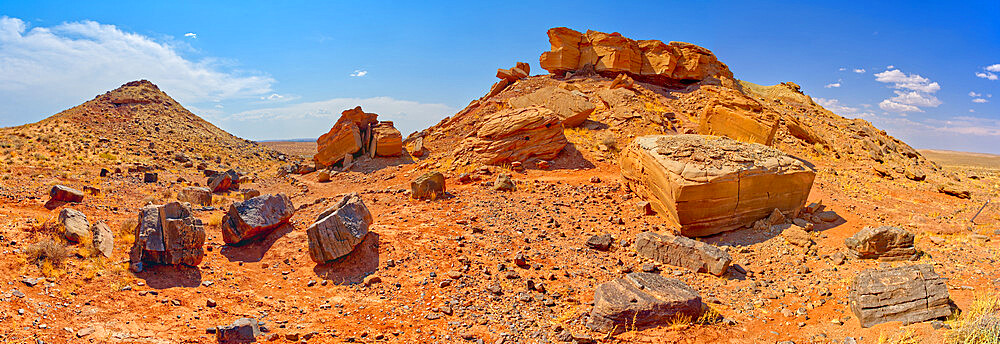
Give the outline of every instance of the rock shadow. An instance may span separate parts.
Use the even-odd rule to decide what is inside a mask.
[[[220,253],[224,256],[231,262],[259,262],[276,241],[295,229],[290,223],[287,223],[277,228],[259,240],[251,239],[247,242],[236,245],[223,245],[220,249]]]
[[[346,171],[360,172],[362,173],[369,174],[385,168],[403,165],[412,164],[416,162],[412,156],[404,149],[401,155],[397,157],[377,157],[373,158],[363,154],[361,157],[356,157],[353,163]]]
[[[44,207],[49,210],[53,210],[62,206],[70,203],[67,202],[51,199],[45,203]]]
[[[362,241],[354,249],[350,254],[332,261],[316,265],[313,269],[317,276],[336,285],[349,285],[362,283],[365,277],[373,273],[377,270],[379,262],[379,253],[378,249],[379,241],[379,235],[374,232],[369,232]]]
[[[135,276],[141,279],[150,287],[156,289],[165,289],[178,287],[183,288],[195,288],[202,284],[202,275],[198,267],[183,265],[173,265],[145,264],[143,271],[135,274]]]
[[[575,144],[569,143],[564,148],[556,159],[552,160],[550,164],[549,170],[570,169],[589,169],[597,167],[593,163],[586,159],[580,151],[576,148]],[[530,166],[526,166],[534,169],[538,169],[532,164],[525,164]]]
[[[775,226],[765,230],[755,230],[752,228],[742,228],[724,232],[709,236],[703,237],[700,239],[707,243],[717,246],[732,246],[734,247],[749,246],[764,242],[780,235],[783,231],[780,226]]]

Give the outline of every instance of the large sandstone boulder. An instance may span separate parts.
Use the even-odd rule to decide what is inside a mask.
[[[368,232],[373,219],[372,215],[361,199],[355,192],[347,195],[337,204],[321,213],[316,220],[307,230],[308,243],[310,256],[316,263],[324,263],[348,255],[357,245],[361,243]]]
[[[744,143],[727,138],[697,135],[651,135],[637,138],[627,146],[620,158],[621,171],[630,189],[647,200],[660,215],[681,227],[680,234],[691,237],[706,236],[743,227],[768,216],[775,209],[785,213],[794,213],[804,206],[816,172],[806,163],[765,145]]]
[[[371,157],[380,156],[384,157],[399,156],[402,154],[402,134],[393,126],[393,122],[389,121],[382,121],[372,128],[372,139],[369,145],[368,153]]]
[[[588,64],[605,77],[614,78],[620,73],[626,73],[637,80],[664,85],[669,84],[683,84],[711,79],[716,79],[729,84],[734,84],[733,76],[726,65],[720,62],[709,50],[689,43],[677,42],[664,43],[656,40],[634,40],[624,37],[618,33],[606,33],[588,30],[585,34],[563,27],[548,29],[551,51],[543,53],[540,58],[540,65],[551,73],[559,75],[569,72],[584,69]]]
[[[91,235],[90,228],[90,224],[87,219],[85,214],[74,209],[65,208],[60,211],[58,218],[58,222],[64,230],[63,234],[66,239],[72,242],[79,242],[84,238],[89,238]]]
[[[50,190],[50,199],[54,201],[58,201],[75,203],[82,202],[84,195],[82,191],[72,188],[61,185],[54,185]]]
[[[703,304],[698,292],[681,281],[649,273],[629,273],[623,278],[599,285],[595,290],[594,305],[587,326],[594,331],[619,333],[631,328],[638,329],[668,325],[672,320],[682,317],[689,319],[697,319],[702,313]]]
[[[213,192],[221,192],[229,190],[239,189],[240,178],[238,173],[235,170],[231,169],[225,172],[212,174],[209,178],[208,183],[208,188]]]
[[[455,155],[467,161],[476,161],[493,165],[518,161],[525,161],[531,158],[547,160],[554,159],[567,144],[560,118],[548,109],[536,107],[508,109],[484,115],[479,128],[460,143]]]
[[[233,203],[222,219],[222,229],[223,239],[226,244],[233,245],[242,244],[249,240],[265,236],[275,229],[288,222],[296,210],[287,195],[280,194],[269,194],[255,197],[245,201]]]
[[[901,321],[907,324],[926,321],[951,315],[952,311],[950,298],[944,278],[937,275],[931,265],[923,264],[882,270],[868,269],[861,272],[851,283],[848,299],[851,309],[864,328],[891,321]]]
[[[729,254],[718,247],[702,242],[678,236],[659,234],[652,232],[643,232],[636,237],[635,246],[637,253],[642,256],[664,264],[683,267],[696,272],[706,272],[718,276],[725,274],[732,260]]]
[[[435,198],[443,195],[446,191],[446,187],[444,175],[441,172],[434,171],[423,174],[411,182],[411,197],[419,199]]]
[[[213,191],[207,188],[197,187],[186,187],[178,192],[177,197],[178,201],[186,202],[203,206],[208,206],[212,205]]]
[[[779,125],[779,121],[772,121],[770,125],[757,121],[752,114],[745,110],[718,105],[706,107],[703,111],[701,118],[699,132],[706,135],[711,135],[724,136],[745,142],[756,143],[767,145],[771,145]]]
[[[142,271],[144,263],[175,265],[182,264],[192,266],[199,265],[204,256],[203,247],[206,236],[200,219],[194,217],[190,209],[180,202],[173,202],[163,205],[150,205],[140,209],[138,225],[135,229],[135,240],[130,253],[131,270],[138,272]]]
[[[889,261],[908,260],[915,260],[918,256],[918,252],[914,245],[914,235],[906,230],[897,227],[885,226],[875,228],[867,227],[859,231],[851,237],[845,239],[845,245],[850,249],[849,251],[854,258],[865,259],[877,259]]]
[[[595,108],[595,105],[589,101],[584,95],[578,92],[573,92],[554,86],[550,86],[542,88],[530,93],[510,99],[508,102],[513,108],[524,108],[532,106],[542,107],[550,110],[562,119],[562,123],[564,127],[575,127],[584,123]]]
[[[321,136],[317,139],[317,152],[313,158],[316,163],[325,166],[330,166],[341,161],[345,155],[357,153],[366,147],[371,138],[371,132],[370,127],[377,123],[377,114],[371,113],[366,113],[359,107],[343,111],[341,116],[328,133]]]

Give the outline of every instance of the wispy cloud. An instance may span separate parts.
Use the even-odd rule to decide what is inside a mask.
[[[841,116],[854,118],[871,116],[871,113],[862,111],[858,108],[845,105],[840,103],[839,99],[829,99],[816,97],[812,99],[818,104],[830,111]]]
[[[364,70],[356,70],[349,75],[352,77],[363,77],[368,74],[368,71]]]
[[[971,91],[967,94],[971,97],[981,97],[982,95],[982,94],[974,92],[975,91]]]
[[[845,67],[841,67],[837,70],[841,71],[845,71],[848,69]]]
[[[991,65],[983,68],[986,70],[992,72],[1000,72],[1000,64],[995,64]]]
[[[862,68],[856,68],[858,69],[854,69],[853,72],[861,74],[866,72],[866,70]]]
[[[841,87],[841,85],[838,81],[837,83],[833,83],[825,85],[824,87],[827,88],[837,88]]]
[[[184,36],[190,38],[197,38],[197,34],[189,32],[190,33],[185,33]]]
[[[996,74],[989,72],[976,72],[975,75],[977,77],[986,79],[991,80],[998,80],[998,76]]]
[[[974,103],[986,103],[989,101],[986,99],[980,98],[976,98],[971,101]]]

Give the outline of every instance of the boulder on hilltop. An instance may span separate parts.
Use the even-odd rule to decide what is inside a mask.
[[[471,162],[476,161],[492,165],[522,161],[532,158],[547,160],[554,159],[568,143],[563,131],[562,119],[549,110],[541,107],[525,107],[527,108],[508,109],[492,113],[482,121],[475,133],[464,139],[455,150],[456,155]]]
[[[589,30],[583,33],[564,27],[558,27],[547,30],[552,51],[544,52],[539,59],[543,69],[558,75],[583,69],[589,65],[598,73],[612,79],[621,73],[625,73],[638,80],[664,85],[673,84],[686,84],[711,79],[718,80],[719,84],[730,85],[734,83],[733,76],[726,65],[720,62],[711,51],[693,44],[680,42],[671,42],[667,44],[657,40],[634,40],[624,37],[618,33],[606,33]]]
[[[557,87],[545,87],[524,95],[510,99],[508,102],[512,108],[525,108],[533,106],[545,108],[550,110],[556,115],[562,119],[562,125],[567,128],[580,126],[596,108],[581,92],[573,92]]]
[[[681,235],[692,237],[705,236],[740,228],[767,217],[776,209],[786,213],[794,213],[806,203],[816,172],[807,163],[767,146],[740,142],[728,138],[685,134],[681,135],[655,135],[638,137],[629,144],[620,157],[621,172],[631,190],[651,203],[657,213],[679,226]]]
[[[150,205],[141,209],[138,218],[138,224],[135,229],[135,240],[130,252],[130,270],[137,272],[142,271],[144,263],[150,263],[172,265],[182,264],[196,267],[202,260],[204,256],[203,246],[206,236],[201,220],[195,217],[187,206],[179,202],[172,202],[162,205]]]

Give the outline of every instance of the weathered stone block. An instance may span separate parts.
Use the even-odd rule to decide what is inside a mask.
[[[816,172],[806,163],[765,145],[738,142],[729,138],[698,135],[640,136],[627,146],[620,158],[621,171],[630,189],[650,202],[657,213],[679,226],[681,234],[690,237],[705,236],[739,228],[766,217],[775,209],[790,214],[795,213],[805,204]]]

